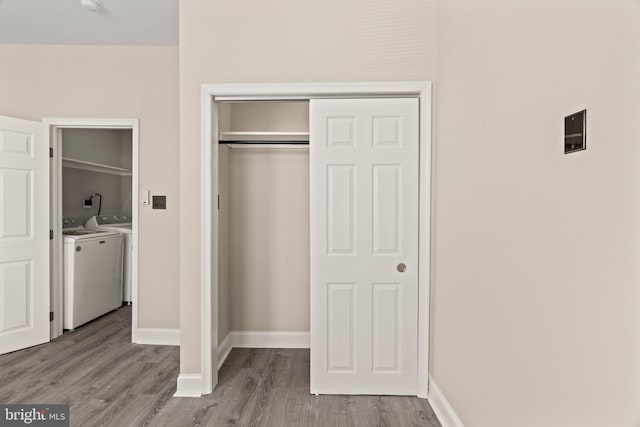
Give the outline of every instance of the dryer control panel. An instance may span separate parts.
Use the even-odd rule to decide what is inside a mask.
[[[108,215],[99,215],[93,216],[89,219],[85,225],[85,227],[97,227],[105,225],[131,224],[131,215],[127,214],[110,214]]]
[[[74,218],[70,217],[68,218],[63,218],[63,229],[70,228],[74,228],[81,227],[82,225],[78,218]]]

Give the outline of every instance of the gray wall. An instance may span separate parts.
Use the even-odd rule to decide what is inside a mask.
[[[130,177],[63,167],[63,217],[78,217],[83,223],[98,212],[99,197],[93,198],[93,206],[89,208],[83,208],[83,200],[92,194],[97,193],[102,195],[102,214],[126,213],[131,214],[132,208],[132,178]],[[127,168],[131,168],[132,162],[132,134],[130,130],[92,129],[62,129],[62,158],[68,158],[106,165]]]
[[[122,181],[120,176],[69,168],[63,168],[62,176],[63,180],[63,217],[76,217],[80,219],[83,224],[92,216],[97,214],[98,209],[99,197],[93,198],[93,206],[87,209],[83,208],[83,199],[94,193],[99,193],[103,195],[102,208],[102,213],[117,213],[122,211]]]

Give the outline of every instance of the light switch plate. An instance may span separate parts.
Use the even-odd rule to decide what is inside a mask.
[[[584,150],[586,149],[586,109],[565,117],[564,153],[566,154]]]

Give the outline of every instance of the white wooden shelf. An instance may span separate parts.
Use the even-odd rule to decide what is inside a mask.
[[[62,166],[69,168],[77,169],[123,176],[131,176],[132,174],[131,168],[129,169],[113,166],[96,163],[75,159],[68,158],[62,157]]]
[[[242,132],[235,131],[231,132],[219,132],[219,141],[236,141],[234,142],[251,141],[278,142],[303,141],[309,141],[309,132]]]

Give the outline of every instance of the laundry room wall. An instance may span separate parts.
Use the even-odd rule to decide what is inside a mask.
[[[63,162],[62,174],[63,182],[63,217],[77,217],[84,223],[91,217],[97,214],[100,207],[102,214],[132,213],[132,180],[130,176],[120,176],[112,174],[85,170],[69,167]],[[62,129],[62,159],[71,159],[111,166],[130,169],[132,162],[132,134],[131,130],[113,129],[78,129]],[[102,201],[99,197],[94,198],[92,206],[85,208],[82,202],[93,194],[101,194]]]
[[[89,198],[93,193],[102,194],[102,213],[116,213],[120,212],[122,199],[121,194],[122,187],[121,182],[121,177],[116,175],[106,174],[83,170],[70,168],[63,168],[62,173],[63,190],[62,195],[63,201],[62,208],[64,218],[70,217],[79,218],[83,224],[91,217],[97,214],[100,197],[93,197],[93,205],[89,208],[83,208],[83,200]]]
[[[167,196],[167,210],[153,210],[147,205],[139,205],[139,328],[180,328],[179,309],[179,174],[178,46],[11,45],[0,45],[0,114],[39,121],[44,117],[101,118],[136,118],[140,120],[140,189]]]
[[[325,82],[330,81],[433,80],[435,73],[435,0],[332,0],[320,2],[300,2],[295,0],[249,1],[239,3],[195,0],[180,3],[180,58],[181,104],[180,184],[182,199],[190,202],[181,206],[181,269],[181,374],[200,373],[200,194],[201,186],[200,163],[200,87],[204,83]]]

